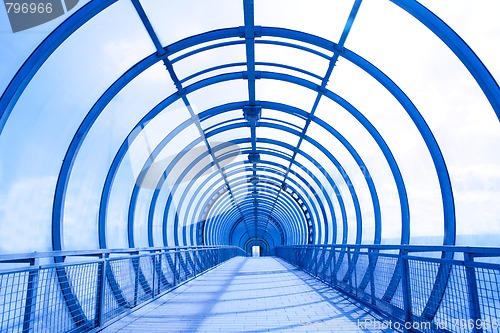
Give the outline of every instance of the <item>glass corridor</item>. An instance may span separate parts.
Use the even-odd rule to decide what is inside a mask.
[[[500,74],[499,0],[310,0],[39,0],[30,3],[5,0],[0,12],[0,292],[1,331],[44,331],[57,332],[94,330],[186,281],[236,256],[246,256],[257,250],[261,256],[276,256],[308,272],[350,298],[402,323],[425,321],[433,324],[429,331],[444,331],[438,325],[464,319],[457,332],[491,331],[499,315],[500,181],[500,91],[497,81]]]

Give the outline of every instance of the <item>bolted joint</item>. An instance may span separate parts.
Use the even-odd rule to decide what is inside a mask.
[[[343,53],[345,52],[345,47],[341,46],[340,46],[337,44],[335,44],[334,47],[334,52]]]
[[[249,153],[248,155],[248,159],[250,163],[259,163],[260,161],[260,154],[258,153]]]
[[[238,29],[238,36],[241,38],[245,38],[245,27],[243,26],[239,26]]]
[[[261,117],[262,109],[260,106],[244,106],[243,111],[244,119],[250,122],[255,122],[259,121]]]
[[[262,37],[263,33],[262,32],[262,26],[255,26],[254,29],[254,36],[257,37]]]
[[[259,181],[259,177],[257,176],[253,176],[249,178],[248,182],[254,185],[257,185]]]
[[[176,84],[177,91],[176,94],[181,97],[185,95],[186,95],[186,89],[181,86],[183,85],[179,84]]]

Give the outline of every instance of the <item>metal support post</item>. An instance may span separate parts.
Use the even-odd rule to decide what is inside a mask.
[[[372,249],[368,249],[368,253],[369,267],[368,265],[370,283],[370,287],[371,303],[374,304],[376,303],[375,292],[375,283],[374,274],[375,264],[375,260],[374,256],[376,252]]]
[[[23,322],[23,333],[26,333],[30,331],[34,318],[34,314],[36,307],[36,303],[39,273],[38,262],[38,258],[33,258],[30,262],[30,266],[32,269],[28,274],[28,283],[27,287],[25,308]]]
[[[179,252],[176,250],[175,249],[174,256],[174,285],[176,285],[179,283],[180,277],[179,263],[178,256]]]
[[[353,289],[353,294],[357,295],[358,286],[357,277],[357,272],[356,265],[358,261],[358,255],[360,254],[354,254],[352,255],[356,257],[356,259],[353,264],[352,262],[349,266],[349,270],[351,270],[351,264],[353,265],[352,268],[354,274],[351,273],[350,276],[351,281],[353,278],[353,282],[352,282],[354,290]],[[354,252],[357,250],[353,249],[353,253]],[[355,276],[352,278],[353,274]]]
[[[348,265],[348,270],[347,270],[349,273],[349,269],[351,266],[351,252],[349,247],[346,248],[347,253]],[[351,290],[350,289],[351,293],[353,288],[352,279],[352,274],[349,274],[348,279],[347,281],[349,286]]]
[[[482,333],[483,329],[481,323],[481,315],[476,274],[474,266],[470,265],[474,262],[474,255],[469,252],[464,252],[464,262],[466,271],[467,285],[468,291],[469,309],[471,318],[474,324],[473,332],[478,333]]]
[[[408,251],[404,249],[400,251],[400,267],[402,278],[401,282],[402,284],[403,301],[404,307],[403,312],[404,310],[404,319],[406,323],[412,323],[412,311],[411,290],[410,279],[408,259],[406,258]]]
[[[337,260],[336,259],[336,251],[333,245],[331,250],[332,252],[332,264],[330,268],[331,283],[333,284],[337,284],[337,280],[336,271],[335,269]]]
[[[155,292],[157,285],[159,288],[160,284],[159,281],[157,283],[157,276],[159,280],[159,274],[156,273],[156,268],[157,270],[156,264],[157,260],[156,259],[156,253],[153,253],[152,257],[151,255],[152,263],[152,292],[151,290],[152,298],[154,299],[156,294]]]
[[[105,274],[107,267],[108,263],[107,259],[110,254],[105,254],[100,256],[101,262],[99,262],[98,270],[97,289],[96,305],[95,322],[95,327],[101,327],[104,322],[103,314],[104,310],[105,286]]]
[[[138,302],[138,298],[139,280],[139,258],[132,258],[132,263],[134,271],[134,290],[133,307],[137,306]]]
[[[198,272],[197,268],[198,264],[197,266],[198,260],[198,251],[196,250],[197,251],[193,251],[193,255],[194,271],[194,276],[196,276]]]

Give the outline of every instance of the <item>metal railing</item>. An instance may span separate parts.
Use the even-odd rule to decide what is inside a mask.
[[[225,246],[226,247],[189,247],[83,251],[69,251],[6,255],[0,255],[0,332],[82,332],[91,331],[108,324],[142,304],[158,297],[183,282],[233,257],[246,254],[241,248]]]
[[[444,246],[328,245],[280,246],[274,250],[274,254],[295,265],[346,294],[386,315],[388,319],[381,328],[391,328],[411,332],[500,332],[500,248],[481,248]]]

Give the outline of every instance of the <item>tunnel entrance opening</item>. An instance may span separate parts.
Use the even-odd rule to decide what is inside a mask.
[[[260,246],[252,246],[252,257],[260,257],[262,252],[262,247]]]
[[[257,257],[266,256],[271,247],[269,245],[265,240],[261,239],[250,239],[245,243],[244,248],[250,257]]]

